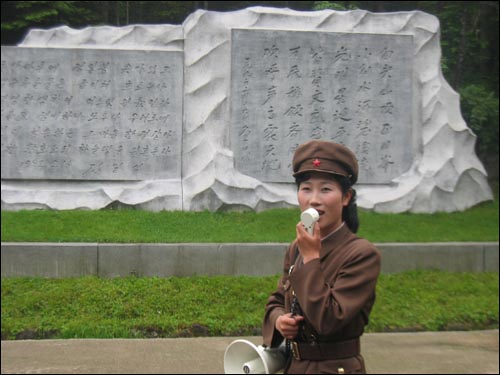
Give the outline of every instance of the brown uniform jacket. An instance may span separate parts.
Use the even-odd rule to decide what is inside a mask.
[[[278,347],[284,338],[275,328],[276,319],[281,315],[290,312],[293,289],[305,319],[303,329],[295,341],[336,342],[359,338],[362,334],[375,300],[375,288],[381,265],[380,253],[372,243],[353,234],[348,227],[345,225],[337,231],[323,240],[319,258],[303,264],[301,256],[296,257],[296,242],[291,244],[285,256],[283,274],[278,284],[278,288],[270,297],[266,306],[263,327],[264,345],[268,347]],[[335,372],[341,367],[346,372],[365,372],[363,358],[359,356],[340,360],[332,359],[319,361],[299,360],[293,359],[287,373],[308,373]],[[294,268],[289,275],[289,269],[296,258]]]

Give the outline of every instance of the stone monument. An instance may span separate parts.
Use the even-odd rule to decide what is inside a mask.
[[[440,67],[439,23],[436,17],[420,12],[406,12],[379,14],[358,10],[346,12],[331,11],[305,12],[257,7],[230,13],[196,12],[184,22],[185,44],[185,135],[183,153],[184,209],[218,209],[240,204],[256,209],[296,204],[296,187],[284,182],[291,153],[296,144],[305,138],[337,139],[353,147],[360,157],[361,181],[357,187],[359,206],[383,212],[428,212],[461,210],[492,197],[486,178],[486,172],[474,152],[475,137],[461,117],[458,96],[444,80]],[[378,177],[374,182],[369,180],[369,175]],[[243,167],[249,160],[256,164]]]
[[[115,204],[154,210],[171,209],[195,210],[262,209],[297,206],[296,188],[291,177],[291,158],[296,147],[308,139],[326,139],[346,144],[359,158],[358,206],[382,212],[429,212],[462,210],[493,197],[483,167],[473,150],[476,138],[461,117],[458,96],[443,79],[440,67],[439,23],[436,17],[420,12],[372,13],[360,10],[344,12],[333,11],[301,12],[284,9],[255,7],[233,12],[196,11],[180,26],[130,26],[123,28],[98,27],[79,30],[64,28],[32,31],[18,48],[2,48],[2,208],[7,209],[32,208],[100,208]],[[43,99],[41,85],[50,85],[47,100],[36,108],[29,106]],[[57,65],[57,72],[48,68]]]

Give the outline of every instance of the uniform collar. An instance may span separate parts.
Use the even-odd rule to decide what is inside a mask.
[[[346,238],[352,233],[349,228],[344,222],[341,226],[322,239],[321,242],[322,248],[320,254],[320,259],[327,255],[330,251],[334,251],[343,244]]]
[[[331,236],[335,234],[337,232],[345,225],[345,221],[343,221],[339,226],[330,233],[324,237],[322,238],[321,239],[322,242],[326,240]]]

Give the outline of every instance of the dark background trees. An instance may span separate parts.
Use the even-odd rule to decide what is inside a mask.
[[[2,1],[1,6],[1,37],[2,45],[15,45],[21,41],[30,28],[49,28],[61,25],[67,25],[74,28],[82,28],[87,26],[106,25],[121,26],[131,24],[181,24],[189,14],[198,9],[204,9],[220,11],[230,11],[258,5],[262,6],[283,7],[299,10],[314,10],[330,8],[339,10],[360,9],[376,12],[386,12],[419,10],[438,16],[441,26],[442,66],[443,73],[453,89],[461,94],[462,113],[469,126],[478,136],[477,151],[482,160],[488,162],[493,157],[498,177],[498,106],[499,84],[498,78],[499,44],[499,1],[341,1],[337,2],[323,1]]]

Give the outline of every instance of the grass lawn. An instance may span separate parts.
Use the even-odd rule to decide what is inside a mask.
[[[244,335],[259,335],[266,301],[278,282],[278,276],[261,277],[229,276],[200,277],[195,277],[99,279],[95,277],[68,279],[16,278],[2,279],[1,292],[1,323],[2,339],[29,338],[129,338]],[[499,286],[498,273],[452,273],[433,271],[412,271],[396,274],[381,275],[377,288],[377,299],[367,331],[374,332],[428,330],[485,329],[498,328],[499,309],[498,290]]]
[[[88,242],[111,243],[142,243],[237,242],[290,242],[295,237],[295,226],[299,219],[300,213],[298,209],[275,209],[258,213],[252,212],[186,212],[174,211],[150,212],[135,210],[112,210],[84,211],[80,210],[58,211],[37,210],[12,212],[1,211],[1,237],[3,242]],[[360,224],[359,235],[373,242],[436,242],[459,241],[498,241],[499,225],[498,184],[495,184],[495,200],[483,203],[463,212],[427,214],[382,214],[363,210],[359,210]]]

